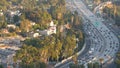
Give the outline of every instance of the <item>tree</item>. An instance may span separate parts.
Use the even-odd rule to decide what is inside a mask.
[[[88,63],[88,68],[93,68],[93,63]]]
[[[64,36],[64,38],[60,36],[59,31],[58,31],[56,36],[55,34],[48,36],[43,36],[39,38],[34,38],[26,39],[23,43],[25,44],[17,53],[15,57],[16,57],[16,61],[18,59],[22,61],[21,63],[21,67],[25,68],[29,67],[28,68],[34,67],[33,68],[41,67],[38,62],[42,62],[47,63],[50,61],[59,61],[61,59],[67,58],[75,53],[76,41],[76,35],[74,35],[74,31],[73,33],[71,29],[71,33],[67,33],[70,31],[66,29],[66,36]],[[54,22],[54,23],[58,24],[58,28],[57,26],[58,30],[60,26],[63,25],[64,25],[69,22],[70,24],[70,26],[72,21],[76,26],[80,23],[79,20],[78,16],[77,16],[73,14],[69,11],[66,11],[65,0],[18,0],[21,1],[18,5],[23,5],[24,9],[20,12],[22,12],[22,15],[20,17],[21,22],[19,26],[20,26],[21,32],[24,36],[25,35],[33,28],[34,30],[39,29],[41,30],[48,29],[49,25],[52,19]],[[37,24],[32,27],[30,24],[31,24],[31,21],[36,23]],[[15,21],[16,21],[19,19],[15,17],[16,18]],[[11,1],[15,2],[17,1],[13,0]],[[74,23],[75,19],[76,20],[76,22]],[[76,19],[74,18],[78,18]]]
[[[65,0],[59,0],[58,4],[59,2],[59,5],[64,5],[65,7]]]
[[[102,58],[99,59],[100,63],[101,68],[104,60],[103,58]]]
[[[116,25],[120,26],[120,22],[119,24],[120,19],[119,21],[120,15],[120,11],[119,13],[120,7],[119,9],[120,6],[116,5],[116,3],[114,3],[113,2],[112,7],[106,6],[103,10],[103,12],[107,14],[108,17],[114,19],[116,24]]]
[[[14,23],[16,23],[20,20],[19,16],[15,15],[13,18]]]
[[[115,61],[116,67],[116,68],[120,68],[120,53],[119,51],[116,55],[116,57],[117,57]]]
[[[21,3],[21,5],[25,8],[23,9],[33,10],[37,4],[36,2],[38,1],[34,0],[22,0]]]
[[[55,6],[58,2],[60,0],[49,0],[47,1],[51,6]]]
[[[22,0],[11,0],[11,1],[13,5],[17,5],[21,3]]]
[[[58,59],[59,59],[62,48],[62,44],[60,40],[58,38],[57,40],[53,49],[54,49],[53,52],[54,50],[54,54],[53,58],[58,61]]]
[[[0,68],[4,68],[3,65],[0,65]]]
[[[20,27],[23,32],[28,32],[30,30],[31,26],[32,26],[30,21],[26,19],[24,20],[20,23]]]
[[[97,62],[93,63],[93,68],[99,68],[99,64],[100,63]]]
[[[0,5],[0,11],[1,9],[5,11],[6,10],[7,10],[8,5],[9,7],[9,2],[6,1],[8,0],[1,0]]]
[[[69,67],[72,68],[85,68],[84,65],[74,64],[69,64]]]
[[[66,11],[66,7],[63,5],[58,5],[54,6],[51,6],[50,10],[51,12],[51,14],[53,18],[59,20],[63,19],[63,16]]]
[[[32,62],[28,64],[20,63],[20,68],[46,68],[46,64],[42,62]]]
[[[94,3],[98,4],[97,5],[101,3],[101,0],[94,0]]]
[[[120,59],[118,59],[114,62],[116,63],[116,67],[119,68],[120,68]]]
[[[73,23],[74,21],[73,26],[78,27],[82,26],[81,25],[82,20],[80,16],[78,16],[78,12],[76,11],[73,13],[75,14],[74,17]]]
[[[5,18],[5,16],[0,16],[0,29],[3,28],[5,28],[7,24]]]
[[[37,10],[29,11],[31,10],[26,10],[25,13],[26,18],[34,22],[39,25],[41,29],[46,29],[51,21],[52,19],[51,15],[45,10]]]
[[[22,49],[21,50],[17,52],[16,56],[14,57],[14,60],[18,59],[17,60],[21,60],[22,62],[21,62],[21,66],[24,68],[24,67],[27,67],[30,68],[31,67],[32,68],[34,65],[33,63],[35,62],[36,65],[39,65],[43,67],[44,66],[45,66],[44,63],[40,63],[42,58],[37,58],[40,57],[40,55],[38,56],[38,54],[39,52],[38,52],[39,50],[36,48],[32,46],[26,46],[26,45],[23,45]],[[42,54],[42,53],[41,53]],[[40,64],[39,63],[40,63]]]
[[[10,32],[15,32],[15,29],[11,27],[7,30]]]
[[[0,29],[5,28],[7,24],[6,22],[0,22]]]
[[[77,64],[78,63],[77,60],[78,56],[79,55],[75,54],[72,59],[73,59],[74,63]]]
[[[74,51],[76,44],[76,40],[74,39],[76,39],[75,35],[71,35],[73,36],[67,36],[65,40],[64,38],[64,43],[63,50],[64,48],[63,53],[63,57],[67,57],[72,55],[74,52]]]
[[[74,14],[73,16],[72,12],[68,11],[67,10],[64,16],[64,19],[66,23],[68,22],[73,25],[74,21],[73,23],[74,18]]]

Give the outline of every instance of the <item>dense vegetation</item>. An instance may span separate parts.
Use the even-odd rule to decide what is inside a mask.
[[[88,68],[101,68],[99,63],[95,62],[96,63],[89,63],[87,64]],[[70,66],[69,64],[70,68],[85,68],[85,66],[84,65],[76,64],[70,64]]]
[[[103,10],[103,12],[107,14],[107,16],[115,20],[116,24],[116,25],[120,26],[120,5],[117,5],[116,2],[113,4],[113,8],[105,7]]]
[[[109,6],[109,5],[104,8],[103,11],[103,12],[107,14],[107,17],[109,17],[113,19],[114,21],[115,19],[116,25],[120,26],[120,1],[113,1],[112,7]],[[94,0],[94,3],[98,5],[99,4],[103,2],[110,1],[108,0]]]
[[[52,61],[54,61],[56,62],[66,58],[74,54],[82,48],[84,41],[84,37],[82,31],[82,19],[79,15],[78,17],[78,13],[76,12],[73,13],[68,10],[66,10],[66,7],[65,0],[1,0],[0,5],[0,14],[1,12],[0,19],[0,34],[2,37],[5,36],[9,37],[10,36],[16,35],[20,35],[28,39],[25,40],[21,42],[23,42],[23,47],[22,45],[21,50],[18,51],[14,57],[14,60],[17,64],[19,61],[20,68],[45,68],[47,67],[46,64]],[[35,38],[31,37],[29,37],[29,34],[32,32],[36,32],[36,30],[44,30],[48,28],[51,21],[53,21],[57,26],[57,33],[49,36],[43,36]],[[9,11],[17,11],[19,10],[21,14],[16,15],[12,16]],[[60,31],[61,27],[61,26],[65,26],[67,23],[69,26],[69,28],[64,28],[66,29],[62,32]],[[5,27],[9,24],[13,24],[17,27],[15,29]],[[8,30],[10,34],[7,34],[7,35],[2,32],[2,29],[8,29]],[[31,25],[31,23],[35,23],[35,25]],[[78,42],[78,46],[76,49],[76,45]],[[78,41],[76,41],[76,38],[78,38]],[[17,65],[18,64],[14,65],[16,67]]]
[[[114,2],[110,5],[104,7],[102,11],[104,12],[102,13],[106,15],[103,15],[105,19],[110,19],[110,18],[114,20],[116,24],[116,25],[120,26],[120,22],[119,24],[120,18],[120,1],[116,1],[118,0],[114,1],[111,2]],[[94,11],[94,8],[100,4],[104,2],[111,1],[109,0],[85,0],[86,2],[86,4],[88,4],[90,9],[93,11]]]
[[[120,52],[118,52],[116,56],[117,56],[116,61],[115,59],[116,67],[116,68],[120,68]]]

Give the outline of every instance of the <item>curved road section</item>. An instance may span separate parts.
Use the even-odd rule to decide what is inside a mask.
[[[106,25],[102,23],[102,21],[93,14],[86,6],[81,0],[66,0],[67,6],[71,11],[76,10],[79,14],[83,15],[84,23],[85,24],[84,29],[85,31],[88,35],[89,40],[90,44],[89,43],[90,48],[87,50],[89,51],[84,54],[79,56],[78,59],[79,64],[84,64],[86,68],[87,68],[87,65],[88,63],[97,61],[103,64],[105,64],[115,57],[115,53],[118,51],[119,45],[119,41],[118,39],[112,31],[108,29]],[[74,62],[72,61],[68,61],[64,63],[63,62],[60,64],[54,67],[57,68],[69,68],[69,64]]]
[[[103,9],[105,7],[109,4],[112,4],[112,1],[106,1],[108,2],[104,2],[100,4],[94,9],[94,13],[98,11],[99,10]]]

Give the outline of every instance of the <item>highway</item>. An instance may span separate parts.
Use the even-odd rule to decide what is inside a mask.
[[[81,0],[66,0],[66,2],[67,4],[68,2],[67,7],[71,7],[72,8],[68,8],[72,11],[76,10],[79,14],[83,16],[84,22],[84,30],[87,35],[88,35],[89,41],[89,45],[87,46],[91,46],[90,47],[87,52],[79,56],[78,59],[79,64],[84,64],[86,68],[88,67],[86,66],[88,63],[97,61],[103,64],[105,64],[110,60],[114,58],[117,51],[118,51],[119,45],[119,41],[115,34],[110,30],[108,28],[100,19],[91,12]],[[56,66],[56,68],[69,68],[69,64],[72,63],[73,63],[73,61],[69,61],[65,63],[60,64],[62,65]],[[102,59],[104,60],[100,62],[100,59]]]

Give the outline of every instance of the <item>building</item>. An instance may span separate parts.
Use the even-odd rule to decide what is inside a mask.
[[[53,21],[51,21],[50,26],[47,31],[47,34],[49,35],[53,34],[56,34],[56,26]]]
[[[49,25],[48,29],[41,31],[38,32],[42,35],[47,35],[56,34],[56,23],[55,25],[53,21],[51,21],[51,23]]]
[[[2,29],[2,31],[1,29],[2,33],[9,33],[8,29]]]
[[[12,22],[13,23],[14,22],[14,17],[17,18],[21,15],[20,10],[12,11],[12,10],[7,10],[6,15],[8,17],[6,19],[7,19],[7,21],[9,21],[10,24]],[[16,23],[19,23],[19,20]],[[15,16],[16,16],[16,17]]]
[[[6,26],[9,28],[14,28],[15,30],[16,26],[14,24],[10,24]]]
[[[37,37],[40,36],[39,33],[35,33],[34,32],[33,37]]]

